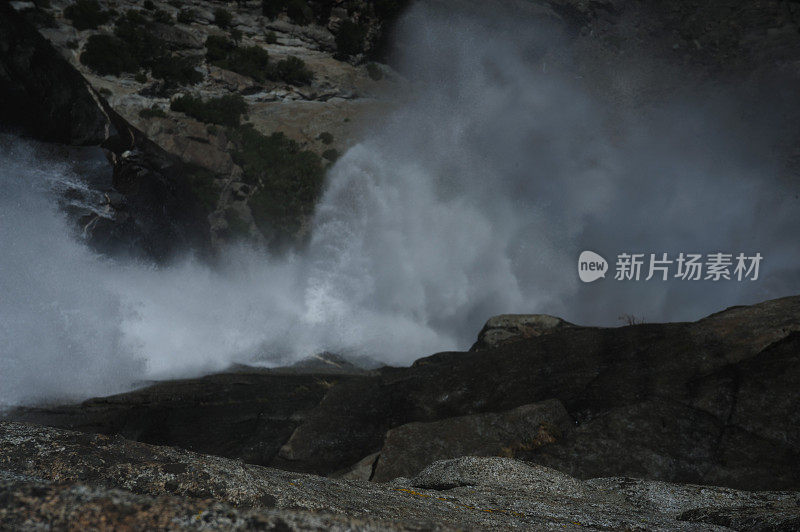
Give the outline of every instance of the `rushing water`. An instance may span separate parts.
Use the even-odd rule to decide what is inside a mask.
[[[345,154],[330,172],[307,250],[279,258],[243,247],[227,250],[224,263],[212,268],[190,258],[162,267],[96,256],[79,239],[57,206],[57,189],[80,185],[87,177],[71,165],[40,160],[37,146],[4,137],[0,151],[0,405],[122,391],[138,380],[167,376],[184,376],[222,369],[233,362],[283,363],[324,349],[400,364],[439,350],[468,348],[485,319],[496,313],[545,312],[584,324],[615,325],[620,314],[631,314],[650,321],[695,319],[725,307],[799,292],[796,194],[779,181],[781,167],[766,154],[769,142],[744,123],[731,128],[732,103],[703,96],[656,104],[648,113],[620,115],[594,96],[565,63],[559,70],[546,68],[546,51],[557,45],[550,31],[523,20],[453,14],[420,5],[409,14],[401,30],[400,71],[415,87],[406,104]],[[765,257],[758,282],[616,282],[610,277],[587,286],[578,282],[576,259],[582,249],[592,249],[612,260],[618,252],[759,252]]]

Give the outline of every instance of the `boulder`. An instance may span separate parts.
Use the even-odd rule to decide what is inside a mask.
[[[414,421],[432,421],[476,413],[497,412],[553,398],[560,400],[579,425],[574,434],[536,452],[557,454],[558,466],[579,477],[645,474],[659,480],[717,484],[752,489],[784,489],[800,487],[800,461],[796,460],[800,375],[789,366],[800,363],[796,334],[800,329],[800,297],[788,297],[751,306],[733,308],[693,323],[646,324],[615,328],[562,327],[548,334],[522,339],[477,352],[436,354],[416,361],[411,368],[383,368],[376,377],[335,386],[295,431],[281,450],[282,466],[324,472],[336,471],[381,448],[387,430]]]
[[[411,423],[389,430],[386,435],[372,479],[376,481],[387,481],[397,477],[412,477],[434,461],[465,456],[491,456],[510,455],[520,448],[530,450],[554,442],[570,429],[571,420],[563,405],[557,399],[534,404],[522,406],[506,412],[478,414],[455,417],[427,423]]]
[[[506,342],[543,335],[564,327],[574,326],[560,318],[543,314],[505,314],[492,317],[486,323],[480,332],[477,340],[470,350],[474,351],[494,347]]]
[[[735,529],[792,529],[800,512],[800,494],[785,492],[746,492],[702,486],[685,486],[619,478],[585,482],[551,469],[504,458],[469,457],[434,463],[414,478],[387,484],[327,478],[243,464],[238,461],[98,435],[93,435],[0,421],[0,522],[8,529],[89,529],[190,529],[235,530],[269,529],[278,530],[612,530],[635,529],[660,530],[730,530],[714,524],[730,517]]]

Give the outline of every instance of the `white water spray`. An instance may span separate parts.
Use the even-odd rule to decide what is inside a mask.
[[[494,313],[545,312],[590,325],[616,325],[619,314],[634,314],[649,321],[695,319],[722,308],[798,292],[800,251],[793,243],[798,216],[796,199],[775,181],[776,167],[743,132],[723,127],[726,105],[711,112],[702,100],[660,106],[647,116],[617,116],[568,71],[543,68],[545,50],[554,45],[549,32],[525,21],[454,15],[420,5],[408,15],[402,30],[402,72],[416,87],[408,102],[366,140],[349,150],[329,173],[326,193],[318,208],[310,245],[302,252],[277,259],[244,247],[227,250],[225,263],[213,269],[192,259],[161,268],[97,257],[72,234],[53,202],[52,183],[82,178],[67,167],[37,161],[36,149],[17,141],[2,143],[0,178],[0,405],[120,392],[139,380],[222,370],[233,362],[286,362],[323,350],[372,357],[398,365],[440,350],[468,348],[483,322]],[[579,251],[590,248],[609,257],[618,252],[761,252],[765,258],[759,283],[616,283],[608,279],[589,285],[580,285],[575,268]]]

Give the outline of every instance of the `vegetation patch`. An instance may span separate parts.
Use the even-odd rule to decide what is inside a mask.
[[[272,79],[282,80],[293,85],[302,85],[310,83],[313,78],[313,74],[306,66],[304,61],[294,56],[290,56],[278,62],[272,72]]]
[[[196,10],[189,8],[185,8],[180,10],[177,16],[177,22],[184,24],[190,24],[196,20],[197,14]]]
[[[209,36],[206,41],[206,59],[211,64],[252,78],[264,82],[268,77],[270,66],[268,52],[257,46],[238,47],[235,43],[223,37],[217,36]]]
[[[293,23],[299,25],[306,25],[312,22],[314,15],[313,11],[304,0],[289,0],[286,7],[287,14]]]
[[[191,164],[187,164],[185,174],[191,188],[203,209],[209,213],[215,211],[219,198],[219,190],[214,181],[215,174],[209,170],[199,166]]]
[[[136,72],[139,68],[139,63],[131,54],[125,42],[114,36],[103,34],[90,36],[80,56],[80,62],[99,74],[119,76],[122,72]]]
[[[152,15],[153,21],[164,24],[170,25],[174,25],[175,21],[170,13],[162,9],[156,9]]]
[[[218,8],[214,10],[214,23],[220,28],[224,29],[230,27],[232,23],[233,18],[230,12],[223,8]]]
[[[226,95],[205,101],[197,97],[187,95],[174,99],[170,106],[171,110],[183,113],[202,122],[233,127],[239,125],[241,117],[247,110],[247,104],[240,95]]]
[[[230,238],[247,237],[250,232],[250,227],[233,208],[225,211],[225,220],[227,224],[226,236]]]
[[[138,113],[140,117],[145,119],[157,117],[160,118],[166,118],[167,115],[162,109],[155,105],[149,108],[145,108],[141,109]]]
[[[110,14],[102,9],[97,0],[77,0],[76,2],[66,7],[63,12],[64,17],[70,20],[73,26],[78,30],[94,29],[110,20]]]
[[[293,239],[304,223],[313,213],[314,207],[322,192],[324,172],[321,160],[315,153],[300,149],[298,143],[281,133],[274,133],[268,136],[260,133],[251,127],[246,126],[237,129],[232,135],[238,149],[233,153],[234,161],[242,167],[246,181],[258,187],[249,202],[252,214],[258,228],[269,238],[279,244]]]
[[[80,59],[81,63],[100,74],[118,76],[123,73],[133,73],[149,69],[153,77],[181,85],[194,84],[202,80],[202,74],[195,69],[196,61],[190,58],[173,56],[166,46],[148,30],[147,26],[150,22],[140,11],[130,10],[117,19],[114,30],[114,35],[95,35],[89,38]]]
[[[211,64],[252,78],[261,82],[268,80],[281,80],[291,84],[300,85],[310,83],[313,78],[313,74],[301,59],[291,56],[272,65],[267,51],[257,46],[238,46],[232,41],[224,37],[216,36],[209,36],[205,42],[206,50],[206,59]]]
[[[359,54],[364,51],[364,47],[366,35],[366,28],[350,20],[344,20],[341,24],[335,40],[337,48],[337,54],[345,56],[350,56]]]

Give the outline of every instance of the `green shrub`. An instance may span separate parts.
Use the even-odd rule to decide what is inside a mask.
[[[142,70],[150,70],[153,76],[171,83],[182,84],[193,84],[202,80],[202,74],[195,69],[194,59],[173,56],[163,43],[148,30],[149,21],[136,10],[128,10],[125,14],[119,17],[115,24],[114,35],[95,35],[90,38],[80,58],[81,63],[98,73],[105,75],[110,74],[118,76],[124,72],[136,73]]]
[[[183,113],[202,122],[230,126],[238,126],[241,117],[247,110],[247,104],[240,95],[227,95],[204,101],[200,98],[186,95],[172,101],[170,109],[174,111]]]
[[[111,90],[105,87],[101,87],[98,92],[103,96],[106,97],[112,96],[113,94]]]
[[[24,9],[21,14],[30,24],[38,28],[56,28],[58,25],[52,13],[43,9]]]
[[[266,34],[266,42],[269,44],[273,44],[277,43],[277,36],[275,32],[271,31]]]
[[[110,18],[109,12],[102,10],[97,0],[77,0],[76,2],[66,7],[63,12],[64,17],[71,20],[73,26],[78,30],[95,29],[100,25],[106,23]]]
[[[152,16],[153,21],[160,23],[169,25],[173,25],[175,21],[173,20],[172,15],[168,12],[162,9],[156,9]]]
[[[341,24],[335,40],[338,54],[347,56],[356,55],[364,51],[364,40],[366,36],[366,32],[365,28],[358,24],[349,20],[344,20]]]
[[[233,154],[234,160],[242,167],[246,181],[258,186],[249,203],[256,224],[265,235],[279,241],[292,238],[311,215],[322,191],[324,172],[319,156],[307,150],[300,150],[298,144],[281,133],[266,136],[249,127],[237,128],[233,136],[238,148]]]
[[[402,10],[409,2],[409,0],[374,0],[374,9],[377,16],[383,20],[390,20],[396,18]]]
[[[338,151],[335,149],[328,149],[323,152],[322,157],[332,162],[334,162],[338,159],[340,155]]]
[[[118,19],[115,25],[114,34],[125,43],[128,54],[134,58],[138,66],[145,68],[150,66],[149,64],[154,58],[168,53],[163,43],[148,31],[148,21],[139,11],[129,10]]]
[[[328,145],[332,143],[334,139],[334,137],[331,133],[327,132],[323,132],[319,134],[318,138],[323,144]]]
[[[232,42],[222,37],[209,36],[206,41],[206,59],[211,64],[250,77],[259,81],[265,81],[268,77],[270,72],[269,65],[269,55],[267,51],[257,46],[238,47]]]
[[[276,64],[273,70],[273,78],[279,79],[294,85],[301,85],[310,83],[313,78],[313,74],[306,66],[304,61],[294,56],[289,56]]]
[[[209,35],[205,41],[206,53],[206,57],[207,61],[212,62],[219,61],[227,58],[229,55],[236,47],[234,43],[225,37],[214,35]]]
[[[287,14],[293,23],[300,25],[307,25],[313,20],[313,11],[304,0],[289,0],[287,6]]]
[[[136,72],[139,68],[139,63],[130,53],[125,42],[118,38],[110,35],[98,34],[89,38],[79,59],[81,63],[101,75],[113,75],[118,76],[124,72]]]
[[[184,24],[190,24],[196,20],[197,12],[193,9],[189,8],[185,8],[180,10],[177,16],[177,22]]]
[[[152,0],[144,0],[143,5],[144,8],[148,10],[153,11],[157,8]]]
[[[153,77],[177,83],[182,85],[193,84],[202,81],[203,75],[195,69],[196,64],[194,59],[190,58],[165,55],[153,59],[150,63]]]
[[[138,114],[142,118],[146,119],[155,117],[162,118],[166,118],[167,115],[162,109],[155,105],[150,108],[144,108],[140,110]]]
[[[218,8],[214,10],[214,24],[223,29],[227,28],[231,25],[232,21],[232,14],[223,8]]]
[[[219,190],[215,183],[215,174],[207,169],[194,164],[186,164],[184,173],[194,194],[200,204],[206,212],[211,212],[215,210],[219,199]]]
[[[134,77],[135,81],[139,82],[140,83],[145,83],[149,80],[144,72],[137,72]]]
[[[383,77],[383,72],[377,64],[373,63],[367,63],[367,71],[368,75],[372,80],[376,81],[380,81]]]
[[[270,19],[274,19],[285,9],[287,4],[287,0],[262,0],[261,6],[262,8],[262,14]]]
[[[249,224],[244,221],[234,209],[228,209],[225,213],[225,219],[227,226],[226,236],[234,238],[249,235],[250,229]]]
[[[238,45],[241,41],[243,37],[243,34],[241,30],[235,28],[230,31],[230,33],[231,39]]]

